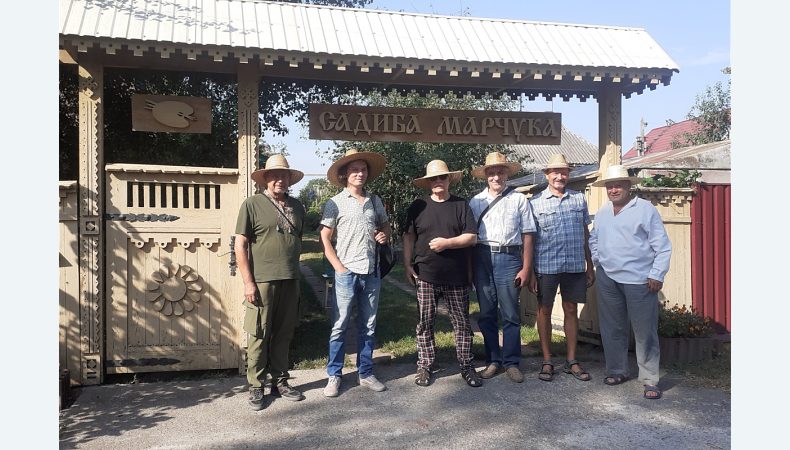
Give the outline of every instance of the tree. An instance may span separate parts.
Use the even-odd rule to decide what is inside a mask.
[[[731,84],[729,79],[726,84],[718,82],[712,86],[708,86],[703,93],[696,96],[696,101],[687,116],[688,119],[692,119],[702,127],[695,133],[683,133],[683,138],[674,140],[672,144],[673,148],[691,145],[697,145],[724,140],[729,138],[731,123],[731,98],[730,94]],[[728,75],[732,72],[730,67],[726,67],[721,71]]]
[[[237,122],[236,77],[232,76],[191,72],[150,71],[142,70],[106,69],[104,77],[104,154],[106,163],[116,162],[218,167],[237,167]],[[212,99],[212,134],[159,133],[131,132],[131,119],[130,98],[133,93],[206,97]],[[262,81],[260,88],[260,119],[263,127],[281,135],[288,133],[280,119],[285,116],[294,114],[305,119],[308,101],[322,100],[340,95],[337,88],[310,82],[306,83],[267,79]],[[78,78],[75,66],[60,64],[59,107],[60,111],[59,144],[60,180],[73,180],[78,178]],[[293,3],[308,3],[349,7],[363,7],[372,0],[284,0]]]
[[[404,231],[406,222],[406,210],[413,200],[427,193],[413,184],[414,179],[424,176],[427,163],[435,159],[443,159],[451,170],[463,170],[462,181],[451,188],[453,193],[468,199],[483,189],[486,183],[471,176],[471,168],[482,165],[486,154],[493,150],[493,146],[478,144],[390,142],[346,142],[329,151],[331,159],[335,159],[343,155],[348,148],[356,148],[362,151],[374,151],[387,157],[387,167],[384,173],[369,184],[370,192],[380,195],[387,209],[396,238]],[[394,92],[384,95],[379,92],[374,92],[368,95],[343,100],[372,106],[496,110],[513,110],[518,103],[508,99],[461,97],[449,95],[441,98],[436,95],[422,97],[415,93],[402,96]],[[508,147],[496,147],[498,151],[509,155]]]

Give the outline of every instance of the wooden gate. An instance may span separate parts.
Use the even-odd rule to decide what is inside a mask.
[[[239,204],[238,169],[113,164],[106,166],[107,185],[106,218],[106,373],[120,373],[230,368],[239,367],[239,346],[241,281],[230,275],[230,238],[233,234]]]

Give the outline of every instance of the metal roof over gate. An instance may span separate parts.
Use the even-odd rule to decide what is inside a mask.
[[[575,84],[573,93],[588,91],[594,96],[595,86],[584,87],[586,82],[619,82],[625,95],[668,82],[678,66],[644,29],[632,28],[431,15],[303,4],[248,0],[60,0],[60,30],[62,48],[72,47],[83,53],[98,47],[110,55],[126,51],[137,57],[152,51],[165,60],[180,54],[191,60],[205,54],[217,61],[232,57],[243,63],[256,58],[266,65],[285,62],[292,68],[302,65],[321,70],[366,72],[374,68],[390,74],[393,69],[402,69],[416,84],[449,85],[461,78],[487,78],[506,87],[520,88],[527,81],[538,82],[550,87],[558,82]]]

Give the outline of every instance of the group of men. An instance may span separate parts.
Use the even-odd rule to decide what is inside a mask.
[[[451,171],[442,159],[429,162],[424,175],[413,182],[428,193],[410,204],[402,242],[406,278],[416,289],[419,317],[416,329],[418,356],[415,384],[424,387],[433,384],[435,351],[434,328],[439,299],[445,300],[453,328],[460,375],[470,387],[482,387],[483,381],[504,372],[512,382],[522,383],[519,290],[524,287],[537,295],[539,305],[537,322],[543,356],[539,379],[552,382],[555,372],[550,350],[552,308],[558,287],[563,306],[567,351],[563,371],[584,382],[592,379],[576,358],[578,304],[586,302],[586,289],[597,285],[601,334],[608,375],[603,382],[611,386],[629,380],[628,357],[629,322],[633,326],[640,380],[644,383],[644,398],[661,398],[658,382],[657,294],[668,270],[671,246],[655,206],[631,194],[631,186],[638,181],[621,166],[611,166],[594,185],[605,186],[610,202],[599,208],[593,229],[584,194],[567,188],[570,167],[563,155],[554,155],[545,169],[547,188],[530,199],[507,185],[507,179],[522,168],[498,152],[490,152],[483,165],[472,168],[471,175],[486,181],[486,187],[469,201],[451,193],[450,187],[461,180],[462,170]],[[244,285],[246,313],[243,326],[248,335],[248,361],[249,403],[255,410],[263,409],[265,389],[288,400],[298,401],[305,397],[288,384],[288,347],[298,320],[298,265],[305,208],[286,191],[303,177],[303,173],[290,167],[283,155],[274,155],[251,176],[264,190],[243,202],[237,222],[235,252]],[[381,278],[377,264],[378,246],[390,242],[392,231],[382,199],[365,188],[367,183],[383,172],[387,161],[381,154],[350,149],[328,169],[327,180],[343,189],[325,204],[319,234],[325,257],[334,269],[335,300],[332,305],[332,329],[328,344],[327,383],[323,392],[328,398],[339,395],[346,349],[345,340],[352,309],[356,309],[358,383],[380,393],[387,388],[373,373],[373,354]],[[472,285],[481,308],[477,322],[484,339],[486,366],[478,373],[473,366],[471,321],[469,314],[469,298]]]

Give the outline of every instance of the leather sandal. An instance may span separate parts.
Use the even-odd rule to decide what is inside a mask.
[[[644,398],[649,399],[660,399],[662,396],[662,392],[657,386],[651,385],[644,385],[644,395],[643,393]],[[649,393],[651,393],[654,395],[649,395]]]
[[[539,373],[539,379],[543,381],[549,382],[553,380],[555,371],[554,370],[554,366],[551,361],[542,361],[541,371]],[[544,369],[546,365],[550,367],[548,371]]]
[[[604,383],[611,386],[621,384],[628,380],[629,378],[628,376],[620,374],[614,374],[608,376],[604,379]]]
[[[591,379],[590,374],[582,369],[578,361],[575,358],[574,360],[566,361],[563,370],[565,373],[573,375],[577,379],[583,381],[590,381]],[[578,365],[579,371],[577,372],[573,371],[571,367],[575,365]]]

